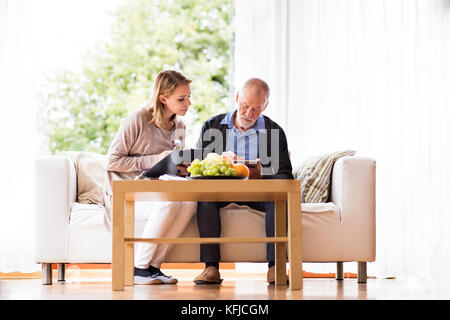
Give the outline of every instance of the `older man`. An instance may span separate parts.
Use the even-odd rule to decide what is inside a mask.
[[[208,119],[203,125],[197,147],[211,149],[217,153],[224,153],[234,157],[244,158],[248,160],[260,159],[258,166],[250,169],[250,179],[293,179],[292,172],[292,166],[289,158],[287,142],[285,134],[281,127],[262,113],[268,106],[270,90],[266,82],[257,78],[253,78],[246,81],[243,87],[236,95],[237,109],[225,114],[221,114]],[[220,237],[221,233],[220,208],[227,206],[229,202],[199,202],[197,209],[197,220],[200,237]],[[193,280],[197,284],[216,284],[222,282],[219,271],[220,251],[220,244],[201,244],[200,260],[205,263],[205,270]],[[274,236],[274,202],[239,202],[238,205],[246,205],[252,208],[266,213],[265,218],[266,234],[269,238]],[[275,282],[274,253],[274,243],[267,243],[267,257],[269,268],[266,280],[271,284]]]

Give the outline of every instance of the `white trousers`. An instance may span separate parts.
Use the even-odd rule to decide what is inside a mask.
[[[148,218],[141,236],[143,238],[175,238],[181,235],[189,223],[197,207],[197,202],[135,202],[135,213],[148,214]],[[174,244],[164,244],[137,242],[135,245],[135,253],[134,264],[136,268],[145,269],[152,265],[153,267],[160,268],[170,250]]]

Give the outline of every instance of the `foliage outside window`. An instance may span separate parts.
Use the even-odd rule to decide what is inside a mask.
[[[96,152],[106,154],[112,140],[118,129],[120,121],[132,111],[143,107],[151,92],[154,79],[161,69],[177,69],[193,80],[191,87],[192,91],[190,117],[183,119],[188,128],[188,134],[197,135],[191,130],[215,114],[226,111],[230,101],[232,75],[231,71],[233,36],[231,21],[233,12],[233,0],[163,0],[131,0],[124,3],[115,13],[115,21],[110,31],[110,37],[88,52],[84,58],[81,72],[63,70],[51,79],[52,89],[46,97],[41,109],[40,128],[48,136],[49,149],[52,154],[67,150]]]

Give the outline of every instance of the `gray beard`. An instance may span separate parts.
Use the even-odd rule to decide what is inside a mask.
[[[255,123],[255,121],[252,121],[251,123],[242,121],[240,117],[238,115],[237,120],[240,126],[246,129],[251,128]]]

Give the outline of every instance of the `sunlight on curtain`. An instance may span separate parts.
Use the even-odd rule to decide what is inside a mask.
[[[69,68],[74,71],[80,69],[83,54],[101,38],[102,40],[112,21],[109,14],[124,0],[98,0],[94,1],[82,0],[0,0],[0,159],[0,272],[32,272],[40,269],[40,266],[34,263],[34,160],[37,155],[48,154],[48,148],[44,137],[39,134],[36,123],[38,106],[42,98],[48,90],[48,76],[63,68]]]
[[[239,90],[246,80],[253,77],[259,77],[268,82],[271,90],[270,103],[264,113],[279,123],[287,123],[286,106],[288,102],[287,87],[289,64],[289,59],[287,47],[287,39],[288,33],[287,26],[289,17],[287,13],[289,9],[287,0],[244,0],[235,2],[235,28],[236,32],[235,49],[235,82],[236,90]]]
[[[287,73],[286,104],[280,99],[271,102],[271,108],[288,115],[277,119],[287,133],[294,166],[307,157],[338,150],[353,149],[359,152],[355,155],[373,157],[377,162],[377,261],[368,265],[368,274],[400,276],[404,275],[448,277],[447,270],[450,263],[450,217],[446,198],[450,191],[449,166],[450,160],[449,144],[450,70],[450,3],[446,0],[393,0],[375,1],[353,0],[304,0],[288,1],[288,31],[278,33],[278,38],[287,37],[286,52],[280,56],[288,57],[288,64],[272,55],[270,49],[276,46],[276,38],[266,30],[267,20],[275,22],[274,0],[244,1],[248,7],[236,5],[236,15],[241,17],[241,25],[236,24],[236,60],[255,74],[267,74],[278,63],[279,75]],[[254,55],[238,50],[244,46],[258,51]],[[238,33],[250,31],[254,36],[242,38]],[[267,79],[277,86],[276,75],[269,75]],[[357,267],[344,264],[344,272]],[[328,272],[335,272],[335,265],[329,265]],[[240,71],[236,63],[236,75]]]
[[[36,271],[38,266],[33,263],[32,257],[33,245],[33,229],[34,217],[33,213],[34,195],[33,189],[34,181],[33,158],[35,154],[36,133],[34,120],[36,111],[33,107],[33,74],[32,55],[31,0],[19,0],[15,1],[1,0],[0,5],[0,148],[1,152],[0,163],[0,271],[5,272],[20,270],[26,272]]]

